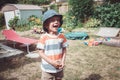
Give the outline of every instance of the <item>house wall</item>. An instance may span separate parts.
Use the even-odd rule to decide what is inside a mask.
[[[36,15],[35,16],[40,18],[42,15],[42,11],[38,10],[20,10],[20,13],[21,19],[26,20],[32,15]]]
[[[6,26],[7,29],[10,29],[9,24],[9,20],[13,19],[15,16],[15,15],[14,11],[6,11],[8,12],[4,12],[4,14]]]
[[[27,23],[27,19],[32,15],[34,15],[39,18],[42,16],[42,11],[40,10],[17,10],[13,11],[10,11],[4,12],[5,20],[6,24],[6,28],[9,29],[10,28],[9,25],[9,20],[13,19],[15,16],[18,16],[20,20],[19,24],[22,24]]]

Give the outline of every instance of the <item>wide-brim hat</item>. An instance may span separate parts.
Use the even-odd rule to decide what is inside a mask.
[[[47,20],[55,16],[59,16],[60,17],[60,21],[61,25],[59,26],[61,26],[63,22],[62,18],[64,17],[62,15],[58,13],[54,10],[49,10],[45,12],[42,19],[43,22],[43,30],[45,26],[44,25],[45,25]]]

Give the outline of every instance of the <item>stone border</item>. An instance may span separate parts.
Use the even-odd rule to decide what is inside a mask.
[[[5,52],[7,53],[0,53],[0,58],[8,57],[17,55],[23,53],[23,51],[9,47],[0,43],[0,47],[6,50]]]

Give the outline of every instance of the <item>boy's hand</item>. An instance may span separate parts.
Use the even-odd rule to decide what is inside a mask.
[[[57,61],[58,64],[60,64],[56,67],[59,69],[63,69],[64,67],[64,62],[63,62],[60,60]]]
[[[57,66],[58,69],[60,69],[61,65],[62,67],[61,60],[57,60],[59,61],[56,61],[58,65]]]
[[[56,60],[58,61],[52,61],[52,63],[51,63],[55,68],[60,69],[60,68],[62,65],[60,60]]]
[[[61,61],[61,65],[60,63],[59,69],[63,69],[65,65],[64,62]]]

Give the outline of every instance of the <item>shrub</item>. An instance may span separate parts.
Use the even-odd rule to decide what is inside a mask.
[[[51,6],[50,4],[50,9],[54,9],[54,10],[58,11],[58,6],[56,4],[52,4]]]
[[[93,9],[93,0],[70,0],[68,1],[69,5],[69,14],[70,16],[74,16],[75,17],[75,21],[74,19],[76,26],[78,23],[79,22],[83,22],[87,20],[87,18],[88,18],[92,15]]]
[[[0,15],[0,27],[3,27],[5,25],[5,21],[4,16],[1,12]]]
[[[40,25],[42,24],[41,20],[34,15],[31,15],[28,19],[28,23],[31,25],[29,26]]]
[[[64,13],[63,19],[63,23],[64,21],[63,27],[70,32],[77,27],[78,28],[79,28],[83,27],[83,23],[79,22],[76,22],[75,16],[70,16],[68,12],[65,14]],[[77,24],[76,25],[76,23],[77,23]]]
[[[74,29],[76,24],[75,23],[75,17],[74,16],[70,16],[69,13],[66,13],[63,17],[63,21],[65,25],[65,27],[68,31],[72,31],[72,29]]]
[[[9,22],[8,22],[10,27],[13,28],[17,27],[18,25],[17,24],[19,19],[16,15],[13,19],[9,20]]]
[[[101,21],[97,19],[91,18],[84,24],[84,27],[88,28],[92,28],[99,27],[101,23]]]
[[[107,27],[120,27],[120,3],[116,3],[114,4],[104,4],[97,7],[95,9],[93,17],[100,20],[101,21],[101,25]]]
[[[19,4],[30,4],[39,5],[43,5],[47,4],[47,5],[52,1],[48,0],[17,0]]]
[[[104,0],[107,2],[114,3],[118,3],[119,2],[120,4],[120,0]]]

